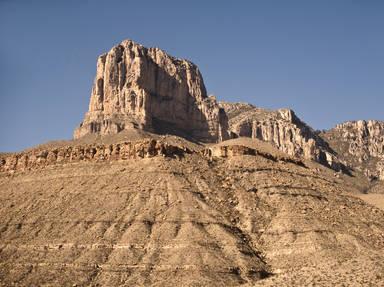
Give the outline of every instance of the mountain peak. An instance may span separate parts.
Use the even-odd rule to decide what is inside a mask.
[[[187,60],[174,58],[159,48],[147,48],[130,40],[125,40],[115,46],[107,53],[100,56],[97,62],[97,69],[90,100],[89,109],[85,116],[84,120],[74,132],[74,138],[76,139],[88,134],[113,134],[128,129],[137,128],[158,133],[174,133],[205,142],[216,142],[227,138],[226,131],[227,129],[225,115],[214,98],[208,97],[202,76],[197,66]]]

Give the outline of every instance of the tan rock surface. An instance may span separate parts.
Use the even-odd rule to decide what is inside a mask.
[[[340,162],[335,153],[321,137],[311,128],[299,119],[292,110],[286,109],[280,109],[276,111],[272,111],[255,107],[249,104],[241,103],[237,103],[219,102],[227,113],[229,120],[229,128],[233,136],[249,137],[258,139],[272,143],[278,148],[287,154],[313,160],[330,167],[335,170],[346,170],[345,166]]]
[[[48,149],[40,149],[2,156],[0,156],[0,172],[6,172],[20,170],[31,170],[41,168],[52,165],[62,164],[76,162],[98,162],[116,160],[126,160],[140,158],[147,158],[156,156],[173,157],[181,157],[188,153],[193,152],[184,146],[179,146],[152,139],[133,142],[127,141],[119,143],[105,145],[101,144],[95,144],[68,146]]]
[[[130,40],[126,40],[99,57],[97,63],[97,70],[90,101],[89,110],[86,114],[84,120],[74,132],[74,138],[79,138],[88,134],[114,134],[127,129],[138,128],[159,133],[175,133],[201,141],[216,142],[227,138],[227,121],[225,113],[221,110],[214,97],[208,97],[203,79],[197,66],[186,60],[174,58],[158,48],[146,48]]]
[[[352,121],[337,125],[334,129],[322,133],[323,138],[328,141],[331,146],[346,163],[357,172],[362,174],[372,180],[384,180],[384,122],[371,120],[367,121],[359,120],[361,121]]]
[[[63,145],[60,150],[68,151],[68,160],[46,164],[51,151],[50,146],[42,153],[45,148],[31,149],[24,154],[46,154],[45,163],[26,169],[11,169],[0,171],[0,281],[2,285],[99,286],[238,286],[244,284],[253,284],[290,286],[321,282],[330,285],[338,284],[343,277],[375,286],[383,285],[382,270],[384,239],[384,211],[369,205],[349,194],[353,189],[346,189],[348,177],[334,178],[332,170],[310,161],[298,161],[264,142],[241,138],[197,149],[182,145],[184,141],[166,137],[161,140],[149,139],[112,144],[95,148],[99,154],[108,157],[88,159],[84,144]],[[18,159],[9,162],[18,165],[19,154],[5,156]],[[160,151],[167,146],[172,147],[164,157]],[[350,274],[355,265],[358,264],[358,273]],[[131,155],[123,158],[124,150]]]

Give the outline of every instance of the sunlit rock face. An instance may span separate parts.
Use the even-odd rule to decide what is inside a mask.
[[[384,180],[384,122],[375,120],[361,120],[357,121],[350,121],[339,124],[334,128],[325,132],[323,136],[333,147],[338,153],[340,157],[344,158],[348,165],[357,171],[364,173],[371,180],[379,179]]]
[[[280,109],[275,111],[259,108],[249,104],[243,103],[236,103],[220,102],[220,104],[225,110],[229,119],[229,129],[233,137],[249,137],[272,143],[280,150],[290,155],[298,157],[302,157],[316,161],[335,170],[345,170],[346,168],[343,163],[339,161],[336,154],[318,134],[317,132],[297,117],[293,111],[289,109]]]
[[[225,113],[219,106],[214,97],[208,97],[202,76],[197,66],[187,60],[174,58],[158,48],[146,48],[130,40],[126,40],[98,58],[96,76],[94,82],[88,111],[85,116],[84,120],[74,132],[74,138],[79,138],[88,134],[114,134],[126,129],[137,128],[159,133],[174,133],[206,142],[217,142],[227,138],[227,121]]]

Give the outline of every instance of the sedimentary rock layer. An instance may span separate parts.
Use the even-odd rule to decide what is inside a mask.
[[[0,285],[10,286],[239,286],[263,284],[266,276],[270,286],[304,286],[309,285],[334,286],[348,276],[356,282],[365,281],[365,285],[383,286],[384,212],[350,195],[342,178],[335,178],[330,170],[308,160],[308,167],[281,160],[282,152],[261,141],[241,138],[206,147],[205,151],[184,152],[182,145],[165,156],[145,156],[159,154],[161,143],[149,140],[122,144],[132,148],[117,148],[117,143],[99,149],[99,156],[81,160],[81,155],[89,155],[72,146],[72,160],[30,169],[0,172]],[[324,270],[323,281],[303,271],[310,267]],[[296,284],[274,282],[277,273],[300,281]],[[127,150],[134,160],[121,160],[122,150]],[[29,154],[38,154],[42,150],[29,150]],[[114,157],[113,150],[119,150],[120,157]],[[212,158],[206,156],[207,149],[212,151]],[[349,270],[361,270],[355,274]]]
[[[372,120],[366,121],[361,120],[359,121],[350,121],[337,125],[335,128],[325,132],[322,135],[330,144],[335,151],[353,168],[364,173],[368,178],[384,180],[384,122]]]
[[[178,157],[191,152],[187,147],[177,146],[164,142],[153,140],[145,140],[134,142],[127,142],[105,145],[99,144],[79,145],[40,150],[35,150],[2,156],[0,158],[0,172],[5,171],[28,170],[45,167],[49,165],[70,163],[84,161],[93,161],[124,160],[138,158],[145,158],[157,156],[167,156]]]
[[[74,139],[93,133],[104,135],[117,133],[125,129],[138,128],[159,133],[174,133],[187,137],[209,142],[220,141],[227,138],[227,121],[225,113],[218,105],[214,97],[208,97],[202,76],[197,66],[187,60],[174,58],[158,48],[146,48],[130,40],[126,40],[114,47],[107,53],[100,56],[97,62],[97,69],[90,100],[89,109],[85,116],[84,120],[74,132]]]
[[[321,137],[311,128],[299,119],[292,110],[286,109],[280,109],[276,111],[271,111],[255,107],[249,104],[223,102],[219,104],[225,109],[229,119],[229,128],[233,137],[250,137],[273,143],[278,148],[287,154],[313,160],[337,170],[346,170],[345,166],[338,160],[335,153]]]

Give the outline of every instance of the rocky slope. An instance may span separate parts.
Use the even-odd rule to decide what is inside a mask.
[[[276,111],[272,111],[255,107],[249,104],[221,102],[220,105],[226,112],[229,119],[229,128],[232,136],[237,137],[250,137],[273,143],[279,149],[291,155],[314,160],[335,170],[341,170],[348,171],[342,162],[338,159],[336,154],[322,138],[311,128],[298,118],[292,110],[286,109],[280,109]]]
[[[312,276],[309,268],[321,270],[328,279],[327,284],[331,285],[348,276],[356,281],[379,286],[383,282],[384,212],[352,196],[353,189],[346,188],[347,176],[335,178],[331,170],[313,162],[294,158],[257,139],[236,139],[209,146],[190,145],[185,141],[165,137],[161,139],[129,140],[109,146],[85,146],[76,142],[57,149],[63,152],[65,160],[48,161],[48,155],[56,152],[50,148],[31,149],[23,153],[5,155],[5,163],[10,158],[19,158],[28,155],[31,160],[26,166],[15,165],[0,172],[0,285],[39,286],[171,286],[235,286],[258,283],[267,285],[292,286],[289,282],[306,285],[318,283],[319,278]],[[32,158],[38,154],[48,154],[38,165]],[[348,273],[358,262],[361,271],[353,275]]]
[[[216,142],[227,138],[227,122],[225,114],[218,105],[214,97],[208,97],[200,71],[194,64],[186,60],[174,58],[158,48],[146,48],[130,40],[126,40],[98,58],[96,76],[94,82],[88,111],[85,116],[84,120],[74,132],[74,138],[79,138],[85,135],[94,133],[102,135],[117,133],[126,129],[139,128],[149,131],[155,131],[159,133],[175,133],[201,141]]]

